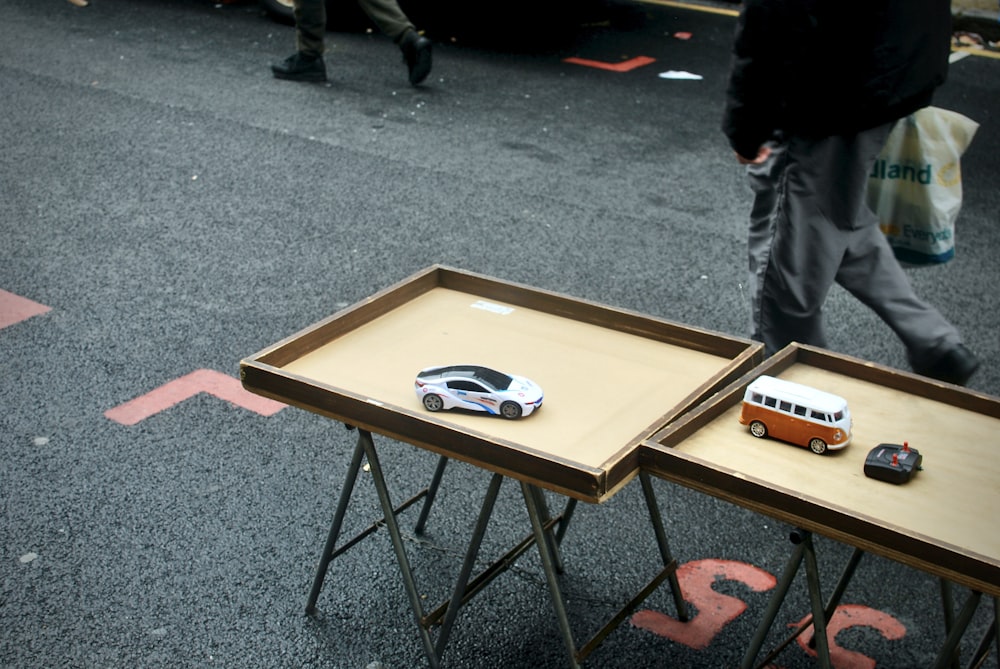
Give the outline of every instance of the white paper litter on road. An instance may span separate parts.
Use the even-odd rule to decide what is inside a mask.
[[[670,71],[663,72],[658,75],[660,78],[680,80],[702,80],[703,78],[701,75],[695,74],[685,71],[681,71],[669,70]]]

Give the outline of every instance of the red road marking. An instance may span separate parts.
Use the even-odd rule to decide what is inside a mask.
[[[623,73],[654,63],[656,59],[645,56],[640,56],[618,63],[610,63],[573,57],[564,59],[564,62],[589,67]]]
[[[860,653],[839,647],[833,640],[840,631],[854,627],[869,627],[875,629],[887,640],[901,640],[906,634],[905,626],[889,614],[861,605],[842,605],[837,607],[827,626],[827,635],[829,642],[831,664],[838,669],[873,669],[877,666],[875,660]],[[808,646],[815,629],[811,627],[797,638],[799,646],[810,655],[816,658],[817,652]],[[796,628],[807,620],[808,616],[790,627]]]
[[[208,394],[264,416],[274,415],[287,405],[250,393],[243,388],[238,379],[216,371],[205,369],[199,369],[187,375],[169,382],[145,394],[109,410],[104,414],[107,418],[124,425],[133,425],[202,392]]]
[[[4,328],[37,315],[50,311],[49,307],[0,289],[0,329]]]
[[[739,581],[758,593],[775,587],[776,580],[771,574],[752,565],[734,561],[707,559],[682,564],[677,571],[677,577],[686,601],[693,605],[698,612],[689,622],[681,622],[660,612],[642,609],[631,617],[632,625],[695,649],[706,649],[716,635],[729,623],[745,611],[748,605],[740,599],[716,592],[712,587],[713,583],[721,579]]]

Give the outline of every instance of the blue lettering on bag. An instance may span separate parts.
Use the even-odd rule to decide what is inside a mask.
[[[874,164],[869,177],[886,180],[904,180],[925,185],[930,185],[932,181],[932,166],[928,163],[919,168],[915,165],[892,163],[880,158]]]

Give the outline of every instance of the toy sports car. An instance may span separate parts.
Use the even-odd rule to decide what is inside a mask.
[[[529,415],[541,406],[543,399],[543,391],[538,385],[525,377],[510,375],[479,365],[450,365],[427,368],[417,374],[414,387],[417,395],[427,410],[432,412],[456,408],[478,411],[513,419]]]

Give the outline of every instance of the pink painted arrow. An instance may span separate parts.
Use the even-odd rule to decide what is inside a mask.
[[[264,416],[274,415],[287,405],[250,393],[243,388],[238,379],[216,371],[205,369],[199,369],[189,374],[169,382],[145,394],[106,411],[104,415],[109,419],[124,425],[133,425],[151,416],[203,392]]]
[[[0,289],[0,329],[4,328],[37,315],[47,312],[52,308]]]
[[[639,56],[628,60],[617,63],[610,63],[573,57],[564,59],[564,62],[600,69],[623,73],[654,63],[656,59],[645,56]]]

